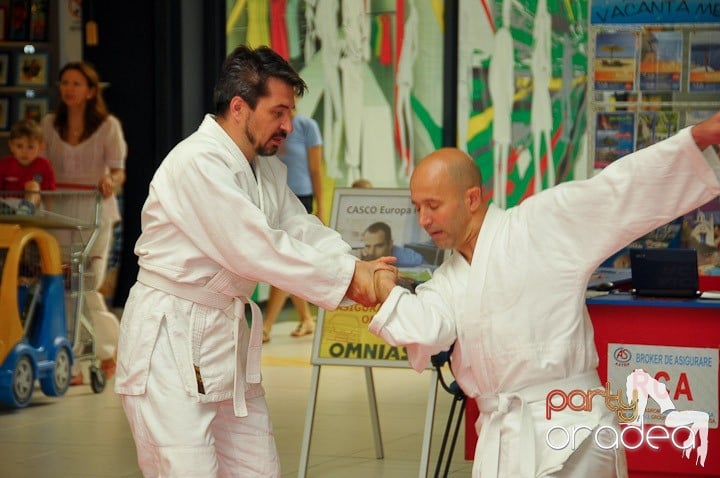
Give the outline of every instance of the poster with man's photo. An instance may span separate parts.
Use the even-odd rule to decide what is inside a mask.
[[[412,290],[419,284],[429,279],[433,271],[443,262],[445,251],[436,247],[426,232],[419,226],[415,209],[411,202],[409,189],[377,189],[337,188],[335,192],[330,224],[352,248],[352,252],[360,259],[369,261],[385,256],[395,256],[400,275],[399,284]],[[337,364],[371,366],[407,367],[407,351],[402,347],[393,347],[368,331],[368,326],[379,307],[365,307],[359,304],[354,304],[331,311],[319,310],[312,357],[315,364]]]

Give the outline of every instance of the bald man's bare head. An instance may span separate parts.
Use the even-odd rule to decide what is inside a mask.
[[[426,231],[438,247],[456,249],[470,261],[474,247],[487,207],[483,202],[480,172],[472,159],[465,153],[455,148],[442,148],[432,153],[419,162],[412,175],[410,183],[411,199],[418,213],[418,222]]]
[[[428,155],[419,162],[414,171],[411,181],[416,177],[424,176],[439,181],[448,181],[451,188],[456,191],[464,191],[472,187],[481,187],[482,183],[481,175],[477,166],[470,156],[464,152],[456,148],[450,148],[448,147],[439,149]]]

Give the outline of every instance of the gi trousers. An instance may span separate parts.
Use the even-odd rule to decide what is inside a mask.
[[[248,417],[238,417],[234,416],[232,399],[219,402],[201,403],[187,394],[183,387],[170,344],[166,324],[162,324],[152,356],[145,395],[121,395],[122,404],[135,441],[139,465],[145,478],[206,477],[280,477],[280,466],[267,406],[264,396],[247,399]]]

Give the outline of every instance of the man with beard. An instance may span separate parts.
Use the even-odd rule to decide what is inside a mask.
[[[139,464],[145,476],[280,476],[280,467],[261,382],[262,315],[250,298],[258,281],[267,282],[328,309],[335,309],[345,297],[368,306],[376,304],[372,278],[377,269],[395,270],[383,260],[362,263],[350,254],[351,247],[307,211],[287,186],[286,168],[274,154],[292,128],[291,117],[296,95],[302,96],[307,86],[287,62],[266,46],[254,50],[241,45],[225,59],[214,94],[216,115],[207,115],[197,131],[172,149],[155,173],[142,213],[142,232],[135,247],[141,270],[127,300],[121,322],[116,385],[136,443]],[[246,304],[252,312],[252,325],[249,329],[245,315]]]

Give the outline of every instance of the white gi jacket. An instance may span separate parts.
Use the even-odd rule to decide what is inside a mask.
[[[476,426],[479,434],[473,476],[486,478],[497,476],[517,477],[538,476],[560,469],[573,449],[554,450],[545,443],[545,433],[552,425],[595,427],[609,410],[596,403],[591,412],[556,411],[549,422],[545,417],[545,397],[550,390],[586,390],[600,386],[596,371],[598,359],[593,340],[593,329],[585,304],[585,288],[592,273],[603,260],[638,237],[707,202],[720,194],[720,164],[716,156],[704,158],[686,128],[674,137],[620,159],[590,180],[567,182],[526,199],[521,205],[505,211],[491,205],[483,222],[470,266],[458,252],[436,270],[431,280],[417,287],[416,295],[396,286],[371,323],[370,329],[394,346],[407,345],[412,366],[419,371],[426,367],[430,356],[447,349],[455,342],[452,365],[457,382],[468,396],[476,399],[481,413]]]
[[[328,309],[335,309],[343,298],[353,275],[355,259],[349,253],[351,249],[336,232],[323,226],[315,216],[307,214],[304,207],[287,186],[285,166],[275,157],[257,157],[253,168],[237,146],[209,114],[196,132],[180,143],[169,153],[154,175],[142,213],[142,233],[134,248],[139,258],[140,273],[127,301],[121,323],[115,391],[120,394],[135,395],[144,394],[150,360],[162,321],[166,322],[179,371],[187,393],[202,402],[219,401],[234,398],[236,416],[246,416],[245,397],[261,395],[259,354],[262,344],[262,318],[254,302],[252,338],[244,318],[244,309],[258,281],[265,281]],[[196,372],[202,379],[202,387],[198,382]]]

